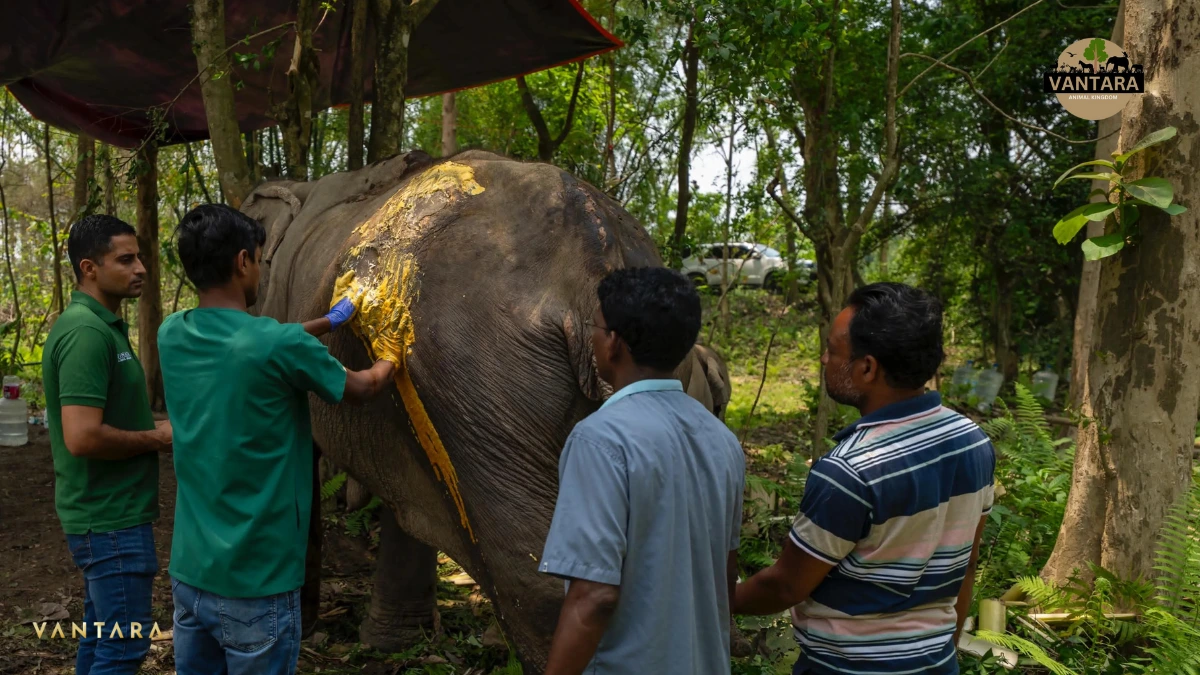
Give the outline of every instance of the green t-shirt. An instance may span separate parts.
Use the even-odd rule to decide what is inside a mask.
[[[43,350],[43,380],[55,476],[55,505],[65,534],[112,531],[151,522],[158,517],[158,453],[145,453],[121,460],[92,459],[72,456],[64,443],[60,406],[85,406],[103,409],[102,423],[125,431],[144,431],[156,428],[147,395],[145,373],[128,340],[128,325],[99,302],[85,293],[74,291],[69,304],[52,327]]]
[[[183,582],[209,592],[232,598],[261,597],[294,590],[303,584],[312,487],[312,443],[308,391],[333,404],[342,400],[347,372],[320,341],[304,332],[302,327],[232,309],[204,308],[172,314],[159,327],[159,347],[167,408],[173,426],[174,462],[178,488],[169,574]]]

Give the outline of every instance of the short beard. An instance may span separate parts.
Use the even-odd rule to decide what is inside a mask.
[[[826,391],[833,400],[840,404],[860,408],[865,403],[866,397],[865,393],[858,391],[854,387],[851,375],[851,362],[846,362],[836,370],[825,369],[824,376]]]

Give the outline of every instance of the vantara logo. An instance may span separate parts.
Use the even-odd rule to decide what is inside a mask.
[[[1119,45],[1100,37],[1076,41],[1062,52],[1054,68],[1043,73],[1043,92],[1055,94],[1069,113],[1088,120],[1101,120],[1118,114],[1134,96],[1145,92],[1145,82],[1142,64],[1133,63],[1129,56]]]
[[[145,637],[154,640],[164,635],[155,621],[152,626],[134,622],[127,624],[98,622],[77,624],[71,621],[70,626],[70,638],[75,639],[93,637],[100,639],[141,639]],[[54,622],[53,629],[49,628],[51,622],[33,622],[33,626],[38,639],[66,639],[68,634],[64,629],[61,622]]]

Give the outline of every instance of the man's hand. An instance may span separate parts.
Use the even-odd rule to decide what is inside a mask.
[[[754,615],[768,615],[780,613],[804,601],[835,566],[814,557],[800,548],[789,537],[785,542],[781,557],[772,566],[761,571],[745,582],[737,585],[731,612],[735,614]]]
[[[154,431],[156,440],[161,444],[157,451],[162,452],[171,450],[173,444],[172,431],[172,427],[169,420],[162,420],[155,423],[156,427]]]
[[[330,330],[336,330],[354,316],[357,310],[354,300],[349,297],[344,297],[336,303],[324,317],[330,321]]]
[[[549,654],[545,675],[580,675],[593,657],[600,641],[617,606],[620,595],[620,587],[583,580],[573,579],[563,604]]]

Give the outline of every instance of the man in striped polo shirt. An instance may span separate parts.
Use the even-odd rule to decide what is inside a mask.
[[[734,613],[767,615],[791,608],[795,635],[803,649],[793,674],[938,675],[959,673],[954,645],[969,607],[981,533],[993,500],[994,451],[986,435],[970,420],[942,406],[938,393],[923,390],[943,360],[941,304],[931,295],[903,284],[879,283],[857,289],[833,323],[822,358],[826,388],[833,399],[858,408],[863,417],[834,436],[839,445],[813,464],[801,505],[780,560],[736,588]]]

